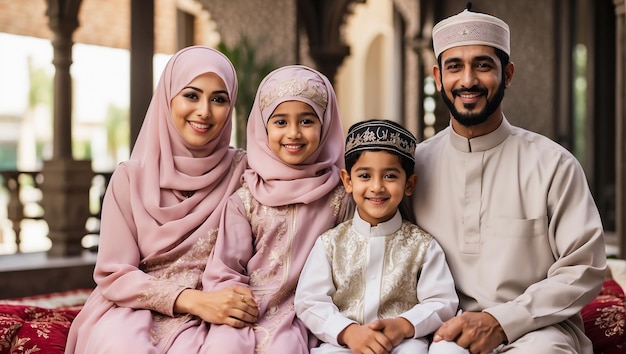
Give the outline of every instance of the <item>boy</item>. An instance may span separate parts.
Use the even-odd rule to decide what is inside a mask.
[[[360,353],[364,352],[385,353],[427,353],[429,341],[427,337],[455,314],[458,304],[453,281],[442,250],[431,236],[402,217],[398,208],[404,197],[412,194],[417,178],[414,172],[416,138],[396,122],[385,120],[368,120],[351,125],[346,140],[345,169],[341,171],[341,178],[347,193],[351,193],[356,205],[356,211],[353,218],[322,234],[317,240],[302,271],[296,291],[295,302],[297,314],[314,335],[323,342],[318,348],[312,349],[311,353]],[[454,351],[468,353],[455,345]]]

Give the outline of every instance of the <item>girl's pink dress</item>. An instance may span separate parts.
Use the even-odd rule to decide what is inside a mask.
[[[206,290],[215,290],[236,284],[250,287],[260,306],[259,320],[254,326],[239,329],[225,325],[212,325],[202,353],[291,353],[307,353],[315,342],[295,313],[294,302],[295,289],[302,268],[318,236],[347,217],[346,194],[340,183],[339,172],[343,167],[344,137],[334,91],[328,79],[320,73],[305,66],[294,65],[278,69],[269,74],[260,84],[248,123],[248,153],[250,168],[244,174],[244,186],[229,199],[222,218],[217,242],[204,274],[203,283]],[[284,164],[269,148],[266,124],[271,114],[280,103],[294,100],[304,102],[314,109],[322,124],[321,144],[301,165]]]

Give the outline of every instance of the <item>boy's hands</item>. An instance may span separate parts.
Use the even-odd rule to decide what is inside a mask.
[[[354,354],[363,354],[367,353],[384,354],[390,353],[392,349],[399,345],[404,339],[413,337],[414,331],[413,325],[407,320],[401,317],[396,318],[377,320],[363,325],[353,324],[348,326],[338,335],[338,342],[349,347]]]
[[[380,331],[369,328],[369,324],[362,325],[352,324],[347,327],[339,334],[338,339],[339,344],[345,345],[352,350],[352,353],[357,354],[388,354],[393,348],[391,341]]]
[[[414,335],[414,327],[407,319],[400,317],[390,319],[385,319],[377,320],[367,324],[369,328],[374,330],[381,331],[391,342],[393,347],[398,346],[404,339],[408,338],[412,338]]]

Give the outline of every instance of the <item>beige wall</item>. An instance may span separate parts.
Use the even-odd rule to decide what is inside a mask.
[[[392,9],[390,1],[384,0],[371,0],[366,3],[355,6],[353,14],[348,17],[344,30],[346,43],[350,46],[351,55],[345,59],[337,74],[335,87],[339,97],[338,101],[346,130],[352,123],[371,118],[383,118],[395,120],[399,120],[393,109],[398,106],[391,88],[394,80],[392,50],[393,26]]]
[[[418,0],[369,0],[362,4],[355,5],[351,14],[347,16],[343,32],[345,41],[350,47],[350,56],[346,58],[338,71],[335,83],[341,112],[346,130],[352,124],[358,121],[371,118],[381,118],[393,120],[401,123],[414,132],[417,132],[417,107],[419,103],[417,97],[417,68],[419,64],[416,54],[411,47],[411,39],[421,24],[417,23]],[[394,17],[394,9],[405,22],[405,33],[399,33],[397,23],[398,19]],[[404,55],[404,68],[402,60]]]

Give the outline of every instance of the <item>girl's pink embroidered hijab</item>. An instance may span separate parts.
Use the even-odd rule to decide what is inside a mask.
[[[244,174],[244,178],[253,196],[263,204],[270,206],[279,206],[297,203],[307,204],[317,200],[332,191],[340,183],[339,172],[343,167],[344,137],[335,92],[329,80],[321,73],[305,66],[293,65],[276,69],[265,77],[259,86],[247,125],[247,151],[250,168]],[[315,110],[322,123],[322,133],[319,147],[304,163],[297,165],[287,164],[278,158],[269,148],[266,127],[269,117],[280,103],[293,100],[307,103]]]
[[[231,195],[233,187],[230,179],[239,177],[243,171],[245,164],[232,168],[236,150],[229,146],[232,123],[232,110],[237,94],[237,82],[235,70],[230,61],[220,52],[207,47],[196,46],[186,48],[176,53],[166,65],[155,91],[129,161],[130,195],[133,214],[138,228],[149,241],[160,240],[165,243],[188,236],[194,230],[200,225],[205,225],[199,229],[210,227],[217,227],[218,217],[208,225],[204,222]],[[230,100],[230,109],[227,122],[215,138],[205,146],[193,147],[185,142],[173,124],[170,109],[171,100],[190,82],[196,77],[208,72],[217,74],[225,83]],[[182,196],[181,191],[194,191],[193,195],[187,199]]]

